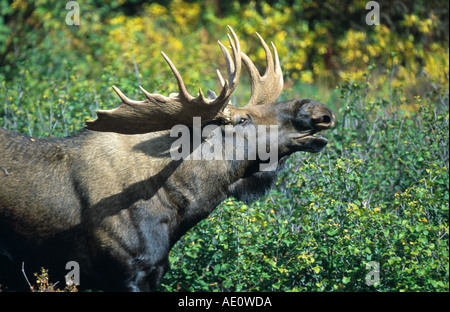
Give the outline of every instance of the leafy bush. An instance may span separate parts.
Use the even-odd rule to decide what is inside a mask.
[[[319,155],[296,154],[291,157],[283,174],[279,179],[276,188],[260,201],[250,204],[241,203],[231,199],[224,202],[209,218],[193,229],[177,244],[171,254],[172,269],[164,280],[161,290],[216,291],[448,291],[449,233],[448,218],[449,214],[448,137],[449,125],[448,106],[448,91],[443,96],[444,105],[436,105],[436,94],[426,99],[417,98],[418,113],[408,114],[397,109],[401,102],[379,99],[371,101],[364,99],[369,83],[349,83],[339,89],[344,103],[338,125],[331,135],[329,146]],[[372,265],[379,266],[379,280],[375,283],[366,282],[371,278]]]

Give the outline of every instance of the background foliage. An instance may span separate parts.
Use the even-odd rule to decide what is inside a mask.
[[[379,1],[381,9],[381,25],[366,26],[366,1],[198,1],[164,0],[148,3],[144,1],[79,1],[81,26],[66,25],[66,2],[49,0],[27,1],[0,0],[0,126],[33,136],[64,136],[76,133],[97,108],[112,108],[119,103],[110,85],[116,84],[131,98],[142,98],[137,86],[165,94],[176,90],[175,80],[159,54],[161,50],[167,53],[180,71],[189,89],[208,88],[218,89],[214,69],[224,69],[225,65],[216,41],[226,41],[226,25],[231,25],[239,36],[243,49],[263,70],[264,52],[256,40],[255,31],[277,46],[285,77],[285,90],[281,98],[309,97],[327,104],[338,114],[338,125],[327,133],[330,143],[324,151],[317,155],[302,153],[291,157],[275,188],[266,196],[251,204],[238,202],[231,198],[222,203],[209,218],[190,231],[175,247],[170,255],[172,267],[160,287],[161,291],[191,290],[224,291],[448,291],[449,229],[448,224],[449,148],[448,85],[449,66],[448,1]],[[370,260],[380,264],[380,281],[369,287],[366,282]],[[233,100],[239,105],[245,104],[249,94],[249,84],[244,78]]]

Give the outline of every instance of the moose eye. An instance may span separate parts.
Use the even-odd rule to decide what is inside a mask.
[[[238,123],[237,121],[237,125],[243,125],[247,123],[248,121],[248,119],[244,118],[239,118]]]

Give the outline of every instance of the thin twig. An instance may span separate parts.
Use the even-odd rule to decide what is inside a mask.
[[[441,104],[441,105],[446,106],[447,106],[445,102],[442,98],[440,94],[439,90],[437,86],[433,81],[433,80],[423,68],[422,70],[422,74],[426,76],[430,81],[429,84],[433,89],[438,97]]]
[[[392,63],[392,67],[390,75],[390,97],[389,114],[392,114],[393,110],[393,81],[395,69],[395,58],[393,57]]]
[[[31,290],[32,288],[33,290],[33,287],[29,281],[25,272],[24,267],[24,262],[22,262],[22,272],[26,280],[26,281],[28,284]]]

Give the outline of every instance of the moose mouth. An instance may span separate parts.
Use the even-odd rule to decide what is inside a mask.
[[[323,148],[327,145],[328,141],[327,139],[321,136],[315,134],[320,131],[313,130],[306,133],[304,133],[300,136],[294,137],[292,141],[293,144],[298,151],[304,151],[314,153],[320,152]]]

